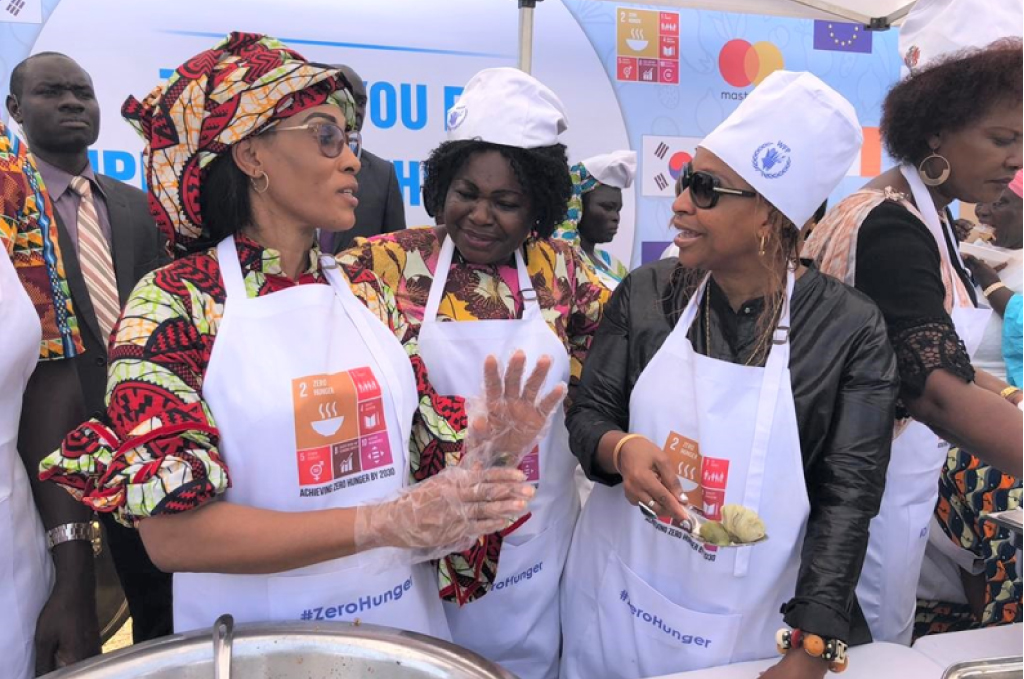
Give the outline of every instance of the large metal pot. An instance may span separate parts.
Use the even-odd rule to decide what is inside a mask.
[[[147,642],[77,664],[47,675],[45,679],[209,679],[215,677],[214,657],[222,652],[230,657],[230,672],[218,671],[215,676],[224,679],[326,679],[366,678],[383,679],[516,679],[515,675],[465,649],[427,636],[383,627],[345,623],[275,623],[238,625],[232,636],[228,620],[227,638],[218,645],[217,625],[212,640],[210,633],[203,631],[171,636]]]

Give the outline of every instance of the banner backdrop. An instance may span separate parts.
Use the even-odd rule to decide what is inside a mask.
[[[370,103],[363,134],[367,149],[394,162],[411,226],[432,223],[420,204],[421,162],[445,136],[445,115],[470,77],[481,68],[516,65],[518,15],[512,0],[352,0],[342,3],[321,0],[179,0],[173,4],[124,0],[2,0],[0,8],[0,90],[6,97],[11,68],[31,53],[60,51],[77,60],[93,77],[103,116],[100,137],[92,152],[96,170],[141,187],[141,141],[120,117],[120,107],[128,93],[141,98],[185,59],[213,45],[233,29],[271,34],[314,61],[351,64],[366,81]],[[564,137],[572,161],[617,149],[632,148],[641,156],[637,182],[626,194],[621,229],[609,251],[635,266],[656,256],[672,238],[668,227],[675,180],[701,138],[719,124],[766,75],[779,68],[813,71],[852,102],[865,129],[865,146],[833,199],[853,191],[889,163],[883,158],[877,133],[882,98],[899,73],[895,31],[872,34],[852,25],[694,10],[667,11],[663,8],[582,0],[546,0],[535,11],[534,74],[560,95],[568,110],[569,130]]]

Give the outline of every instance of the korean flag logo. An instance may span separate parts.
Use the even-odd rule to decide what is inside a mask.
[[[781,177],[789,170],[791,163],[791,148],[780,141],[767,143],[760,145],[753,155],[752,162],[754,169],[768,179],[775,179]]]

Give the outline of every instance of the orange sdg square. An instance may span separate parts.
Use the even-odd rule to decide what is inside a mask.
[[[664,452],[668,455],[670,462],[675,469],[682,488],[690,504],[700,508],[703,504],[702,467],[703,458],[700,451],[698,442],[674,432],[670,432],[663,447]]]
[[[297,449],[316,448],[357,438],[358,430],[356,388],[348,371],[339,373],[314,375],[296,379],[292,381],[296,440]]]
[[[617,54],[620,56],[657,59],[659,51],[659,11],[629,9],[619,7],[617,11],[616,33],[617,37]]]

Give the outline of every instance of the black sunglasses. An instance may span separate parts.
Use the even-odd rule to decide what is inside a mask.
[[[322,155],[328,158],[336,158],[341,155],[344,146],[347,144],[357,159],[361,157],[361,134],[353,130],[346,131],[336,124],[325,122],[314,122],[295,127],[277,128],[277,131],[311,130],[315,137]]]
[[[744,197],[757,197],[757,192],[721,187],[719,178],[709,173],[702,171],[693,171],[692,164],[687,164],[683,169],[676,182],[676,196],[680,195],[683,191],[689,189],[692,201],[697,208],[704,209],[710,209],[716,206],[721,195],[728,195]]]

